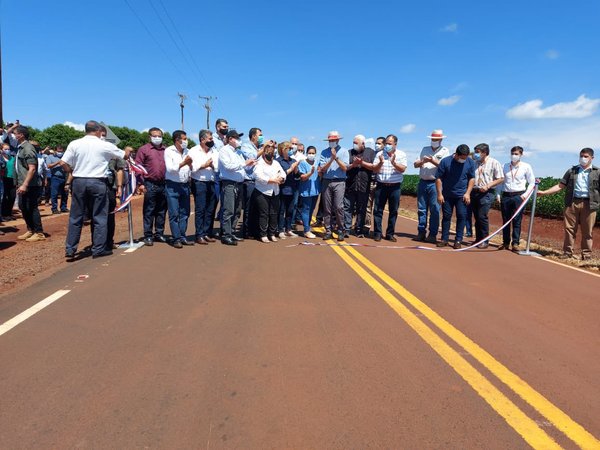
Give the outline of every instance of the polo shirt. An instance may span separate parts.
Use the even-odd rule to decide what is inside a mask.
[[[443,158],[439,165],[436,174],[436,178],[442,180],[442,193],[444,197],[451,198],[458,198],[464,196],[467,190],[469,180],[475,177],[475,163],[471,158],[467,158],[464,164],[456,161],[453,155]]]
[[[445,147],[441,146],[437,149],[434,149],[430,146],[425,146],[421,151],[419,160],[422,160],[424,157],[429,156],[436,158],[439,164],[441,160],[449,155],[449,150]],[[437,167],[434,163],[427,162],[419,167],[419,175],[420,179],[427,181],[435,180],[437,169]]]
[[[336,161],[333,161],[325,173],[323,173],[323,179],[330,180],[345,180],[347,177],[346,172],[341,169]],[[337,158],[342,161],[345,165],[349,165],[349,154],[348,150],[338,145],[336,148]],[[327,147],[326,149],[322,150],[319,160],[318,167],[321,167],[327,164],[330,159],[332,155],[331,148]]]
[[[97,178],[105,178],[108,166],[108,162],[114,157],[124,158],[125,152],[108,141],[104,141],[93,135],[87,135],[82,138],[72,141],[68,146],[63,156],[62,160],[72,168],[72,173],[73,177]]]

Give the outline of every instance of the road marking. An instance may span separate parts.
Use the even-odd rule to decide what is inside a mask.
[[[56,301],[71,291],[69,290],[59,290],[54,293],[11,319],[0,326],[0,336],[11,330],[13,328],[32,316],[43,309]]]
[[[529,385],[517,375],[512,372],[477,344],[444,319],[391,277],[352,247],[341,247],[363,264],[369,270],[409,303],[449,337],[491,372],[507,386],[556,426],[562,432],[582,448],[600,448],[600,441]]]
[[[458,374],[532,447],[538,449],[561,449],[558,444],[530,418],[462,356],[448,344],[392,294],[378,281],[342,250],[343,247],[332,246],[332,248],[342,259],[353,270],[418,334],[452,369]]]

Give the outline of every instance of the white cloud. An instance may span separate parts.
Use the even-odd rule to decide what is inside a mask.
[[[76,130],[80,131],[84,131],[85,130],[85,126],[84,124],[80,124],[69,121],[65,121],[64,124],[65,125],[75,129]]]
[[[259,97],[260,96],[256,93],[251,95],[250,95],[249,99],[252,101],[254,101],[258,99]]]
[[[439,99],[437,103],[442,106],[451,106],[455,104],[461,99],[461,95],[455,95],[448,97]]]
[[[565,102],[559,103],[543,108],[543,101],[539,99],[532,100],[517,105],[509,109],[506,113],[507,118],[520,120],[529,119],[579,119],[588,117],[594,114],[600,105],[600,99],[592,99],[588,98],[584,95],[582,95],[572,102]]]
[[[558,51],[553,49],[548,49],[544,54],[545,58],[549,59],[550,60],[554,60],[558,59],[560,55]]]
[[[413,133],[416,129],[416,125],[411,123],[403,125],[400,129],[400,133],[407,134]]]
[[[468,87],[468,83],[463,81],[454,86],[451,91],[454,92],[458,92],[464,90]]]
[[[451,23],[447,25],[440,30],[442,32],[447,32],[456,33],[458,30],[458,24],[456,23]]]

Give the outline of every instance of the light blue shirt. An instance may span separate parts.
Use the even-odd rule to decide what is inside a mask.
[[[246,171],[245,160],[241,150],[236,150],[228,144],[219,149],[219,160],[218,164],[220,173],[220,179],[237,182],[243,182],[246,175]]]
[[[319,179],[317,167],[315,167],[314,173],[310,176],[308,180],[300,182],[299,191],[299,195],[302,197],[307,197],[318,196],[320,192],[320,179]],[[310,173],[312,167],[314,166],[305,160],[300,162],[298,169],[300,174],[304,175]],[[316,161],[314,164],[316,165]]]
[[[247,142],[242,145],[241,150],[242,155],[244,156],[245,160],[253,159],[257,159],[258,150],[252,142]],[[255,179],[254,170],[254,166],[252,169],[246,172],[245,179],[249,181],[254,181]]]
[[[580,165],[579,169],[574,188],[574,198],[589,198],[589,178],[591,171],[591,166],[587,169],[584,170]]]
[[[346,172],[341,169],[336,161],[333,161],[329,167],[326,172],[323,173],[323,179],[332,180],[346,180]],[[346,149],[338,145],[336,148],[337,158],[343,162],[347,166],[349,163],[349,151]],[[321,151],[318,167],[321,167],[327,164],[330,159],[332,155],[331,148],[327,147],[327,148]]]

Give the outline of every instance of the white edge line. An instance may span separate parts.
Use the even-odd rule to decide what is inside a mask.
[[[0,336],[11,330],[13,328],[26,320],[35,314],[59,299],[71,291],[69,290],[59,290],[44,299],[6,322],[0,326]]]

